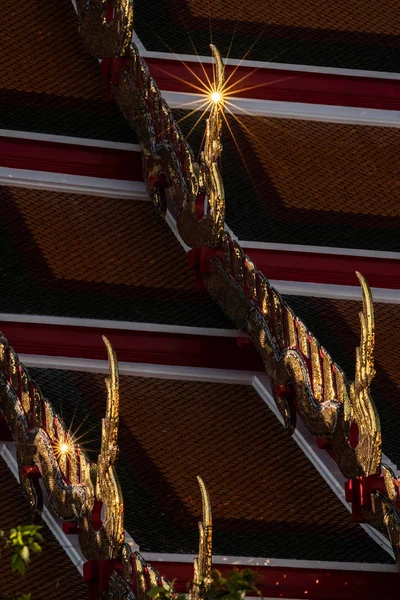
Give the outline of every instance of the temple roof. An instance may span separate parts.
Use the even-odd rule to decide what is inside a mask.
[[[78,33],[78,23],[71,1],[35,3],[24,1],[3,8],[1,19],[7,38],[4,68],[0,74],[0,128],[88,139],[103,153],[80,169],[79,142],[89,156],[88,140],[34,139],[30,145],[22,136],[1,155],[5,168],[13,169],[14,184],[0,186],[1,311],[21,325],[25,353],[33,355],[34,329],[24,337],[24,315],[41,315],[44,340],[53,325],[51,344],[37,349],[38,356],[52,346],[54,357],[99,358],[98,354],[66,353],[68,335],[45,317],[74,317],[74,345],[85,347],[82,319],[135,323],[224,329],[216,333],[233,344],[218,345],[202,331],[204,363],[195,362],[181,333],[172,358],[164,359],[158,345],[140,361],[127,342],[122,360],[192,368],[225,369],[225,379],[248,368],[247,381],[261,368],[261,360],[245,338],[235,339],[234,326],[205,291],[196,291],[184,249],[165,222],[157,221],[143,186],[138,148],[117,146],[114,155],[103,141],[136,143],[137,139],[114,103],[108,102],[97,59],[90,56]],[[214,554],[306,560],[393,564],[391,557],[357,524],[293,439],[286,436],[277,419],[251,386],[126,376],[121,376],[121,405],[119,477],[125,501],[126,528],[143,551],[185,553],[197,552],[197,523],[201,508],[196,476],[203,476],[211,495],[214,518]],[[399,252],[399,175],[394,160],[400,140],[397,128],[254,115],[227,116],[234,140],[224,123],[222,169],[226,198],[226,223],[239,239],[261,244],[288,244],[328,248]],[[282,0],[272,6],[251,0],[245,4],[214,2],[211,23],[208,4],[183,0],[135,2],[135,31],[155,66],[154,51],[194,54],[209,55],[210,23],[214,41],[225,56],[235,30],[230,56],[239,59],[251,48],[247,59],[319,66],[398,72],[398,21],[394,0],[382,6],[376,2],[364,2],[364,9],[307,0],[299,7]],[[354,351],[359,342],[358,301],[311,297],[287,295],[288,303],[351,379],[354,372]],[[29,369],[68,426],[77,410],[77,421],[86,419],[90,449],[98,450],[105,399],[104,375],[70,370]],[[376,378],[373,394],[381,419],[384,452],[400,465],[398,443],[400,379],[392,348],[398,332],[398,305],[376,303]],[[65,191],[70,175],[87,177],[98,190],[108,180],[142,184],[142,194],[112,197],[112,192],[95,195]],[[201,147],[204,122],[188,138],[196,155]],[[184,94],[174,103],[176,120],[186,116]],[[40,179],[45,171],[63,176],[52,181],[53,192]],[[169,53],[153,71],[169,76],[163,61],[172,59]],[[186,134],[198,114],[179,123]],[[25,181],[16,177],[17,169],[31,170]],[[7,497],[19,498],[21,492],[12,484]],[[335,80],[331,79],[331,104],[335,103]],[[365,106],[356,96],[347,106]],[[397,102],[395,87],[387,102]],[[269,273],[260,268],[271,279],[286,279]]]

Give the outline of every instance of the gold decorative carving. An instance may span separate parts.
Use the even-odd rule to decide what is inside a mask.
[[[218,246],[224,226],[225,212],[224,187],[218,164],[222,150],[221,135],[224,102],[222,93],[218,102],[210,102],[210,112],[206,122],[204,147],[199,162],[195,162],[192,150],[186,141],[167,104],[162,98],[159,90],[136,46],[131,42],[133,27],[133,15],[132,0],[120,0],[113,4],[112,20],[110,5],[106,0],[78,0],[78,10],[81,22],[80,31],[92,54],[97,58],[107,59],[104,71],[111,70],[110,80],[113,95],[130,126],[137,131],[142,149],[144,173],[149,194],[160,216],[164,216],[168,206],[176,217],[178,230],[185,243],[192,248],[204,246]],[[215,93],[222,92],[224,83],[224,66],[217,48],[211,44],[211,50],[216,66]],[[124,62],[115,62],[123,57]],[[205,99],[209,93],[205,91]]]
[[[117,558],[124,537],[122,496],[115,470],[115,464],[118,452],[117,442],[119,405],[118,370],[115,354],[108,340],[103,338],[108,354],[111,375],[106,379],[107,393],[107,411],[102,423],[102,443],[97,465],[90,463],[86,454],[76,441],[73,433],[68,430],[49,402],[34,383],[5,338],[0,333],[0,354],[2,358],[0,376],[0,407],[16,445],[20,482],[34,510],[40,510],[37,486],[33,485],[36,477],[41,477],[55,511],[61,518],[77,521],[80,542],[84,555],[89,559]],[[99,513],[95,532],[93,524],[94,509]],[[104,520],[100,520],[101,506],[104,512]]]
[[[212,520],[211,505],[207,489],[201,477],[197,477],[201,492],[203,512],[203,516],[202,521],[198,523],[199,531],[199,553],[194,562],[194,573],[193,584],[189,594],[189,600],[201,600],[200,590],[206,590],[210,587],[211,581],[212,555]]]
[[[389,476],[381,464],[382,444],[379,417],[370,393],[370,386],[374,376],[374,324],[372,296],[368,285],[362,275],[357,273],[363,291],[363,309],[360,315],[361,332],[360,345],[356,352],[356,369],[354,382],[348,383],[341,369],[302,322],[298,320],[291,310],[265,278],[248,259],[238,244],[232,242],[228,234],[224,231],[221,256],[212,259],[210,272],[205,279],[209,292],[235,324],[249,334],[262,358],[267,372],[271,379],[275,401],[288,431],[292,433],[296,425],[296,407],[306,426],[313,435],[325,437],[332,446],[335,459],[342,473],[351,480],[360,477],[379,477],[386,472],[385,479],[386,493],[378,492],[372,507],[364,509],[367,517],[374,526],[386,532],[390,537],[397,557],[400,551],[400,499],[398,493],[399,482],[393,474]],[[250,277],[256,282],[250,286],[246,285]]]
[[[115,352],[107,338],[102,336],[107,349],[110,373],[106,379],[107,397],[107,405],[106,416],[102,421],[102,436],[101,449],[97,462],[97,467],[92,469],[92,475],[95,479],[95,503],[101,503],[104,513],[101,526],[97,531],[92,527],[92,512],[85,510],[79,522],[79,541],[84,554],[93,558],[102,559],[108,558],[112,559],[117,557],[124,541],[123,499],[121,490],[115,469],[118,453],[119,395],[119,385],[118,366]]]
[[[132,38],[133,28],[133,0],[120,0],[116,1],[111,4],[108,0],[77,0],[77,6],[80,23],[80,31],[91,53],[97,58],[116,57],[120,57],[125,55],[129,47]]]

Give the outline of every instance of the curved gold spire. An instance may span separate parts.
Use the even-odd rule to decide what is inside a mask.
[[[210,586],[211,580],[212,554],[212,521],[211,504],[208,492],[203,480],[198,476],[197,478],[200,489],[202,501],[202,522],[198,522],[199,532],[199,554],[194,560],[194,572],[193,585],[189,595],[189,600],[201,600],[200,588],[206,589]]]

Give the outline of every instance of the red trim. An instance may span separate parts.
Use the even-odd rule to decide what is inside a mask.
[[[209,368],[240,370],[263,371],[262,361],[252,344],[239,350],[235,337],[225,337],[131,331],[84,327],[9,322],[0,322],[0,329],[19,354],[32,354],[46,356],[58,356],[106,360],[106,354],[101,335],[105,333],[114,346],[119,362],[129,362]]]
[[[86,146],[45,141],[7,137],[1,137],[0,142],[0,166],[11,168],[26,169],[85,176],[134,181],[143,181],[141,156],[139,152],[90,146]]]
[[[257,584],[264,597],[277,598],[303,598],[323,600],[336,600],[341,599],[364,600],[368,598],[381,598],[383,589],[385,600],[398,599],[398,573],[354,571],[347,571],[306,568],[289,568],[269,566],[255,567],[251,565],[250,568],[260,575],[261,583]],[[186,582],[193,579],[193,565],[189,563],[151,561],[151,565],[169,580],[176,579],[175,586],[178,592],[186,593]],[[230,566],[226,565],[213,565],[224,574],[228,574],[235,568],[242,569],[246,567],[240,565]]]
[[[236,89],[251,88],[241,92],[237,96],[257,99],[359,107],[400,110],[400,80],[319,73],[239,66],[228,85],[234,84]],[[194,59],[194,63],[187,61],[187,67],[183,62],[171,59],[146,58],[146,62],[160,89],[169,91],[199,93],[193,86],[199,87],[199,82],[190,70],[202,81],[206,80],[203,69],[204,68],[211,82],[213,77],[213,66],[208,63],[202,65]],[[227,79],[236,67],[227,64],[225,70]]]
[[[395,289],[400,289],[400,260],[342,255],[257,249],[251,249],[244,246],[244,250],[257,267],[268,279],[301,282],[307,282],[331,284],[357,286],[358,282],[355,275],[355,271],[361,272],[366,278],[371,287]]]

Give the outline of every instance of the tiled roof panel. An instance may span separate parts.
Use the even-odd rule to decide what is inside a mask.
[[[282,427],[256,392],[251,387],[234,385],[150,379],[121,376],[119,479],[124,493],[126,526],[143,551],[166,552],[197,552],[197,522],[201,513],[201,505],[196,476],[201,475],[207,484],[212,500],[214,527],[214,553],[221,555],[278,557],[299,559],[374,562],[391,562],[390,557],[379,548],[351,518],[350,514],[342,505],[293,440],[284,435]],[[74,428],[87,416],[83,430],[91,430],[86,439],[93,440],[87,445],[94,449],[99,444],[100,420],[105,410],[105,393],[104,376],[77,372],[31,369],[31,373],[69,425],[77,405]]]
[[[0,187],[0,241],[3,259],[0,275],[3,282],[2,312],[38,314],[176,324],[181,325],[231,327],[230,323],[205,292],[195,292],[193,274],[188,271],[185,253],[165,224],[157,222],[151,202],[103,198],[12,187]]]
[[[246,53],[246,58],[265,61],[387,71],[398,71],[400,64],[398,56],[399,42],[400,13],[396,0],[389,0],[382,4],[376,0],[370,0],[359,3],[330,0],[321,3],[317,0],[304,0],[294,3],[289,0],[278,0],[273,3],[255,0],[244,3],[239,0],[234,0],[227,5],[223,0],[211,2],[195,2],[188,0],[167,0],[161,3],[155,0],[135,4],[135,29],[147,50],[169,51],[193,54],[195,48],[200,55],[209,54],[209,45],[211,41],[219,46],[220,51],[225,55],[229,52],[231,57],[242,58]]]
[[[78,33],[78,20],[70,0],[33,2],[29,0],[22,0],[16,3],[8,3],[1,8],[0,21],[2,32],[2,68],[0,72],[0,128],[24,130],[45,133],[130,142],[136,139],[115,105],[106,102],[105,86],[101,76],[98,62],[90,55]]]
[[[223,128],[223,145],[222,168],[227,206],[227,222],[239,239],[270,242],[395,251],[400,251],[398,231],[400,227],[400,173],[394,160],[400,140],[400,130],[392,128],[316,122],[301,120],[254,117],[235,115],[239,120],[228,117],[232,135],[225,124]],[[203,128],[201,124],[191,138],[194,149],[200,144]],[[191,117],[180,123],[184,130],[191,127]]]
[[[43,521],[41,533],[44,537],[43,552],[39,554],[31,554],[31,562],[28,566],[24,577],[11,571],[11,559],[8,553],[4,554],[0,562],[0,593],[1,597],[27,593],[31,593],[33,600],[48,600],[55,598],[62,600],[73,598],[77,600],[87,599],[87,589],[82,577]],[[10,529],[19,525],[28,525],[33,521],[28,503],[24,498],[22,490],[4,461],[0,457],[0,480],[1,484],[0,505],[0,528],[8,534]]]

